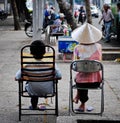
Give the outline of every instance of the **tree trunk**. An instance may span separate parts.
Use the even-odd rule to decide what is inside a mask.
[[[77,26],[77,24],[73,16],[72,10],[70,5],[67,5],[65,0],[56,0],[58,3],[60,10],[60,12],[65,14],[65,19],[66,17],[67,22],[70,26],[73,31]]]
[[[92,19],[90,7],[90,0],[85,0],[86,11],[86,15],[87,21],[88,23],[92,24]]]
[[[17,7],[19,18],[21,21],[24,21],[25,19],[30,20],[32,19],[30,15],[30,12],[28,10],[26,6],[26,0],[16,0]]]
[[[11,0],[11,4],[13,12],[14,22],[14,30],[21,30],[20,23],[19,22],[19,18],[17,9],[16,2],[15,0]]]

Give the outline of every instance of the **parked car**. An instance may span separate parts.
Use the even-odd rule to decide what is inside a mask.
[[[91,11],[91,15],[94,17],[98,18],[99,16],[98,8],[94,5],[91,5],[90,7]]]

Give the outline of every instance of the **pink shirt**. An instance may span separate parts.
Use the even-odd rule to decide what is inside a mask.
[[[80,59],[82,60],[86,59],[87,60],[99,60],[99,62],[102,58],[102,48],[100,44],[96,43],[94,44],[87,45],[83,45],[81,44],[76,46],[74,50],[74,60]],[[89,82],[93,83],[96,82],[100,82],[101,80],[101,76],[100,72],[92,73],[82,73],[80,72],[76,74],[76,79],[75,77],[76,83],[85,83]]]

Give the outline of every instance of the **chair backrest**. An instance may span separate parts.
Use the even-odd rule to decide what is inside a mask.
[[[83,73],[95,72],[103,70],[103,66],[101,62],[94,60],[79,60],[72,62],[71,67],[71,69],[77,72],[85,72]]]
[[[78,61],[74,61],[71,63],[70,70],[70,77],[72,80],[72,71],[85,73],[89,73],[100,72],[101,74],[101,81],[104,80],[104,69],[102,63],[96,60],[76,60]]]
[[[21,50],[21,64],[22,80],[27,81],[43,82],[48,81],[54,81],[55,77],[55,52],[54,48],[51,47],[46,45],[45,48],[46,46],[46,51],[45,55],[44,55],[42,60],[35,60],[33,56],[33,55],[30,54],[30,45],[28,45],[24,46]],[[47,51],[47,48],[49,48],[49,51]]]

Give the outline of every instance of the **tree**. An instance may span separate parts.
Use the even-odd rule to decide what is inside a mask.
[[[21,30],[20,23],[19,22],[18,9],[17,11],[16,1],[15,0],[11,0],[11,4],[13,12],[14,24],[14,30]]]
[[[68,24],[70,25],[72,30],[74,30],[77,26],[77,24],[73,16],[72,9],[70,4],[66,4],[68,3],[64,0],[57,0],[60,10],[60,12],[64,13]]]
[[[26,6],[26,0],[16,0],[16,3],[19,17],[20,20],[23,21],[26,19],[28,20],[32,20],[31,19],[30,13]]]
[[[90,0],[85,0],[86,12],[87,22],[91,24],[92,24],[92,20],[90,8]]]
[[[77,29],[77,24],[73,16],[73,10],[72,12],[73,8],[73,0],[70,0],[70,2],[69,6],[65,0],[57,0],[58,6],[59,4],[60,12],[64,13],[68,24],[71,26],[71,27],[73,31],[76,27]],[[85,0],[86,11],[87,21],[88,23],[92,24],[92,20],[90,8],[90,1],[89,0]]]

